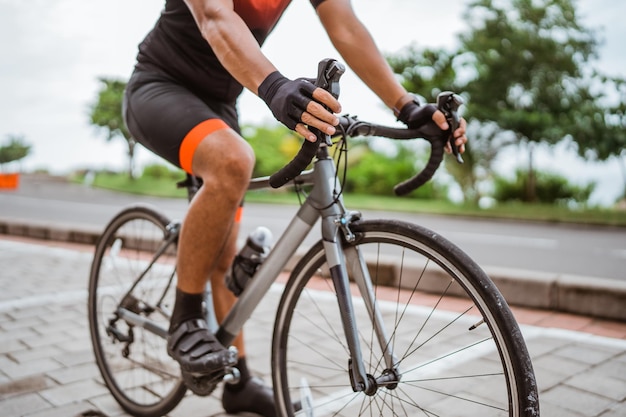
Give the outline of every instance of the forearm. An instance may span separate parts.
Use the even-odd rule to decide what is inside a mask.
[[[412,99],[412,98],[396,79],[388,64],[379,52],[374,43],[361,37],[359,48],[354,48],[353,44],[343,44],[337,43],[335,46],[347,63],[365,84],[384,102],[386,106],[395,111]]]
[[[334,7],[324,7],[324,2],[318,9],[318,13],[335,47],[349,66],[378,97],[391,109],[400,108],[407,102],[411,100],[406,91],[397,80],[390,67],[380,52],[369,32],[352,12],[349,3],[345,4],[340,1],[334,1]]]
[[[257,42],[244,22],[234,11],[229,1],[222,1],[210,2],[191,0],[185,0],[203,36],[209,44],[225,69],[240,83],[246,88],[256,94],[258,87],[267,76],[277,68],[263,55]]]

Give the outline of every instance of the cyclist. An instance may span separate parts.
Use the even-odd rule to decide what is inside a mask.
[[[202,179],[203,186],[191,203],[180,234],[177,265],[178,279],[176,299],[168,337],[168,352],[180,365],[183,371],[194,374],[211,374],[233,364],[240,370],[241,378],[237,384],[225,386],[222,401],[225,410],[230,413],[248,411],[267,416],[275,415],[271,389],[251,376],[246,363],[243,336],[239,334],[234,343],[239,355],[222,346],[208,329],[202,314],[202,301],[207,281],[211,280],[217,321],[223,320],[235,298],[224,286],[224,276],[235,254],[239,210],[255,161],[252,149],[240,135],[236,101],[244,87],[262,98],[278,120],[308,140],[316,140],[309,126],[333,135],[339,119],[333,114],[341,111],[340,103],[327,92],[302,79],[291,80],[283,76],[262,53],[260,47],[292,0],[166,0],[164,10],[154,27],[139,46],[136,65],[126,89],[124,113],[130,131],[139,142],[173,164]],[[395,113],[399,120],[414,128],[433,121],[442,129],[448,128],[445,118],[433,105],[419,105],[397,81],[367,30],[354,14],[349,0],[310,0],[331,40],[348,65]],[[462,152],[466,141],[464,120],[454,135]]]

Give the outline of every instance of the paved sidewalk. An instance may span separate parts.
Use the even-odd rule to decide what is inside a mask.
[[[126,416],[114,401],[101,381],[91,350],[86,317],[86,289],[91,250],[88,246],[66,245],[0,236],[0,375],[0,416],[61,417],[105,415],[109,417]],[[532,356],[540,391],[542,416],[603,417],[626,416],[626,323],[601,320],[578,316],[528,309],[515,309]],[[248,352],[251,368],[269,382],[270,372],[268,349],[276,299],[269,299],[261,305],[246,330],[248,341],[263,340],[268,342],[255,344],[266,348]],[[169,416],[217,417],[225,415],[221,409],[218,397],[214,396],[202,398],[189,395]]]

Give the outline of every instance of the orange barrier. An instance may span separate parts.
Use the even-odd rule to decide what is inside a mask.
[[[19,174],[17,173],[0,173],[0,189],[17,189],[19,185]]]

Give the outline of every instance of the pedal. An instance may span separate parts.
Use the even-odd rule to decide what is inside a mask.
[[[215,389],[223,377],[223,373],[208,375],[202,375],[198,376],[187,372],[182,372],[182,377],[185,384],[193,393],[199,396],[207,396],[211,394]]]
[[[240,373],[238,369],[232,366],[228,366],[213,373],[207,374],[201,374],[182,371],[182,378],[186,386],[195,394],[199,396],[208,396],[213,392],[219,383],[223,381],[229,383],[237,383],[240,377]],[[233,366],[237,361],[238,351],[236,347],[230,346],[228,349],[230,356],[230,362]]]
[[[191,373],[183,372],[182,374],[183,380],[188,388],[195,394],[199,396],[208,396],[213,392],[219,383],[223,381],[227,383],[234,384],[238,382],[241,374],[237,368],[227,368],[223,370],[210,375],[195,375]]]

